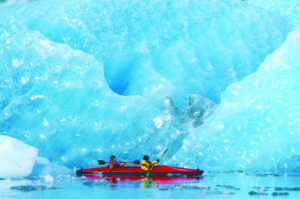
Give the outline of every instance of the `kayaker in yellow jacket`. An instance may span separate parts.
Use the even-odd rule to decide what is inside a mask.
[[[140,163],[141,169],[147,171],[153,170],[152,169],[153,167],[151,166],[157,164],[159,161],[159,159],[158,159],[155,161],[150,162],[149,160],[149,156],[145,155],[143,158],[143,159]]]

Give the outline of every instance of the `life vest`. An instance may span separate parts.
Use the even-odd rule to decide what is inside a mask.
[[[149,170],[152,168],[151,165],[154,165],[158,162],[156,161],[152,161],[152,162],[144,160],[143,159],[140,163],[141,169],[144,170],[148,171]]]
[[[111,169],[120,168],[120,164],[117,162],[113,162],[115,163],[110,162],[109,165],[110,170]]]

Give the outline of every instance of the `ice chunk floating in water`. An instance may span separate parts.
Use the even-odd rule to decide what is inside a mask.
[[[40,0],[8,6],[0,6],[0,131],[19,139],[39,149],[39,154],[53,162],[73,168],[74,165],[83,167],[97,165],[96,160],[108,158],[113,152],[119,159],[134,160],[148,153],[153,159],[168,146],[169,150],[165,160],[187,147],[183,142],[192,130],[202,125],[209,125],[205,121],[220,102],[222,92],[230,85],[241,80],[256,71],[267,55],[282,45],[291,30],[291,25],[280,17],[260,8],[241,1],[176,1],[160,0],[151,2],[131,1],[81,1],[77,0],[70,2]],[[223,106],[224,100],[212,118],[221,117],[220,111]],[[200,138],[204,136],[197,128],[192,135]],[[239,124],[245,122],[244,118],[230,118]],[[211,166],[227,164],[225,160],[217,163],[210,161]],[[238,137],[233,135],[228,142],[236,142]],[[221,130],[228,127],[221,123],[216,126]],[[201,140],[190,144],[195,145],[206,143]],[[215,140],[219,140],[221,134],[213,135]],[[212,153],[208,157],[217,157],[217,153]],[[193,156],[195,152],[188,152],[188,156]],[[274,166],[272,162],[265,167]],[[202,156],[199,160],[204,163]]]
[[[37,149],[26,144],[16,139],[6,136],[0,135],[0,163],[1,161],[0,177],[15,177],[26,176],[30,174],[37,158],[38,151]]]
[[[0,135],[0,161],[1,163],[0,178],[7,177],[25,177],[29,175],[32,176],[45,176],[50,175],[55,177],[59,175],[69,175],[73,172],[69,169],[51,162],[45,158],[41,157],[38,157],[38,149],[28,145],[14,138],[7,136]]]

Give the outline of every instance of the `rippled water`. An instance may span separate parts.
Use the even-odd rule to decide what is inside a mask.
[[[182,198],[186,197],[209,198],[256,198],[259,194],[259,198],[272,198],[277,197],[300,198],[300,175],[296,174],[290,175],[286,174],[282,175],[276,174],[256,172],[250,173],[239,171],[233,171],[229,172],[208,172],[201,178],[154,178],[149,180],[140,178],[110,178],[97,175],[85,177],[63,176],[53,179],[50,177],[42,178],[0,179],[0,198],[76,198],[131,198]]]

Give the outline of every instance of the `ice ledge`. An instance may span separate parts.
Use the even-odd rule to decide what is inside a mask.
[[[1,164],[0,175],[1,178],[11,178],[31,176],[46,176],[50,175],[54,177],[60,175],[68,175],[73,174],[71,170],[65,167],[56,164],[51,162],[47,159],[42,157],[38,157],[38,149],[26,144],[21,141],[14,138],[8,136],[0,135],[0,160]]]
[[[0,135],[0,163],[1,161],[0,177],[20,177],[29,175],[32,171],[32,169],[37,159],[38,149],[24,143],[23,142],[11,137],[7,136]]]

